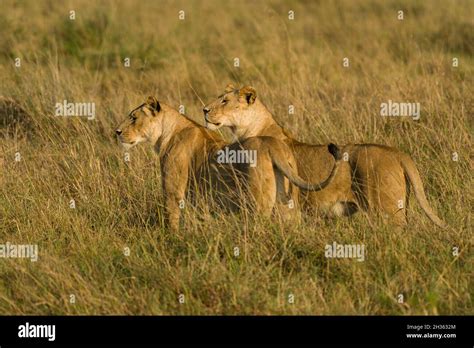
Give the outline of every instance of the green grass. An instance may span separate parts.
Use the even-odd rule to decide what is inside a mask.
[[[4,2],[0,16],[0,95],[16,98],[31,116],[32,129],[19,129],[15,134],[0,128],[0,242],[39,245],[39,260],[0,259],[0,314],[473,314],[472,291],[472,158],[474,5],[471,1],[278,1],[263,2],[167,1],[160,3],[129,0],[100,2],[72,1],[66,4],[46,1]],[[278,121],[301,140],[314,143],[374,142],[394,146],[412,155],[422,175],[430,203],[450,227],[440,231],[424,216],[413,196],[409,204],[409,225],[401,230],[360,214],[352,219],[305,217],[301,226],[285,226],[244,214],[209,217],[187,210],[183,230],[172,234],[162,227],[162,200],[158,157],[146,145],[130,150],[131,161],[127,163],[112,134],[116,125],[150,93],[172,106],[185,105],[187,114],[202,124],[202,105],[220,94],[227,83],[252,84]],[[421,119],[417,122],[404,118],[380,118],[380,103],[390,100],[421,103]],[[54,117],[54,104],[63,100],[96,102],[96,119]],[[324,258],[324,246],[333,242],[366,245],[365,261]],[[123,67],[123,58],[131,57],[131,68]],[[350,68],[342,68],[342,58],[350,58]],[[295,21],[288,21],[287,11],[295,10]],[[69,21],[69,10],[76,10],[76,21]],[[184,21],[177,20],[180,9],[187,13]],[[289,104],[295,105],[296,115],[288,115]],[[399,9],[404,10],[404,21],[396,20]],[[15,69],[14,58],[21,57],[22,66]],[[452,58],[459,58],[459,68],[452,67]],[[232,66],[235,57],[240,58],[240,68]],[[397,303],[397,294],[404,294],[404,303]],[[76,209],[69,209],[69,200],[75,199]],[[453,256],[452,247],[459,247],[460,255]],[[452,161],[452,152],[458,152],[459,161]],[[15,152],[21,153],[21,162],[15,162]],[[288,301],[289,294],[294,294],[294,304]],[[185,302],[179,303],[179,294],[184,294]]]

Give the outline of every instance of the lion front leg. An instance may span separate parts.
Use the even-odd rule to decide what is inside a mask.
[[[184,165],[178,167],[169,165],[166,161],[162,167],[162,181],[165,204],[165,225],[170,229],[174,231],[179,230],[181,212],[185,209],[185,200],[188,177],[188,167]]]
[[[274,174],[270,174],[273,172],[273,165],[270,158],[260,156],[258,159],[258,164],[254,167],[249,166],[248,173],[248,180],[249,194],[257,214],[267,217],[271,216],[274,207],[277,199],[277,185]]]
[[[180,216],[181,212],[180,208],[180,199],[177,197],[172,197],[175,195],[170,195],[165,198],[165,223],[166,227],[173,231],[179,230]],[[184,199],[183,201],[181,203],[184,203]]]

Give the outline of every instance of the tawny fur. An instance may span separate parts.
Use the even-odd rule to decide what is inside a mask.
[[[419,203],[428,217],[438,226],[444,227],[444,223],[436,215],[426,199],[420,174],[410,156],[390,147],[376,144],[351,144],[340,147],[347,162],[342,165],[330,185],[318,192],[301,190],[302,205],[309,210],[320,208],[338,215],[352,214],[356,208],[380,212],[396,224],[402,225],[406,224],[406,209],[408,197],[408,182],[412,186]],[[238,89],[229,84],[222,95],[203,109],[208,128],[215,129],[226,126],[230,127],[236,137],[240,142],[252,137],[268,136],[276,138],[286,143],[293,150],[300,176],[307,181],[318,181],[326,177],[334,164],[334,160],[327,150],[327,145],[314,145],[302,143],[292,138],[275,120],[267,108],[257,97],[255,88],[248,86]]]

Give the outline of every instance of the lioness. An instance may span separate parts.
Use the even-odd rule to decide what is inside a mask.
[[[419,172],[410,156],[390,147],[373,144],[351,144],[340,148],[347,160],[348,167],[342,167],[327,188],[318,192],[302,191],[304,204],[309,208],[316,206],[330,208],[337,214],[351,214],[357,209],[381,211],[395,223],[401,225],[406,224],[406,206],[408,195],[408,181],[412,185],[417,199],[427,216],[438,226],[445,227],[443,223],[432,210],[426,198]],[[273,118],[270,112],[258,98],[254,87],[246,86],[239,89],[230,84],[226,88],[224,93],[203,109],[207,127],[214,130],[227,125],[240,141],[257,136],[270,136],[284,141],[293,149],[297,162],[299,174],[307,181],[317,180],[326,176],[332,165],[331,160],[325,150],[325,146],[304,144],[293,139]]]
[[[183,206],[186,194],[189,188],[204,195],[214,192],[220,193],[216,200],[230,209],[235,208],[239,183],[236,179],[235,171],[245,174],[252,199],[258,211],[266,215],[270,214],[277,203],[286,204],[287,199],[293,199],[297,203],[297,194],[295,190],[289,192],[289,198],[284,188],[284,176],[294,184],[308,190],[318,190],[324,188],[332,179],[339,169],[335,165],[324,182],[314,185],[305,182],[296,172],[296,163],[291,151],[284,142],[268,137],[254,138],[231,147],[234,151],[240,148],[258,151],[257,165],[253,166],[241,162],[232,168],[216,161],[216,154],[228,144],[218,135],[181,114],[170,106],[160,102],[154,97],[148,97],[145,103],[132,110],[116,130],[116,134],[124,147],[129,148],[143,142],[151,142],[160,158],[163,191],[165,199],[165,213],[167,225],[174,230],[179,229],[180,210]],[[330,151],[337,156],[337,148],[331,144]]]

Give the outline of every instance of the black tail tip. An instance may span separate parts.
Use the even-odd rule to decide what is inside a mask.
[[[332,154],[335,159],[335,160],[339,160],[343,157],[342,156],[341,152],[338,146],[332,143],[331,142],[328,146],[328,151]]]

